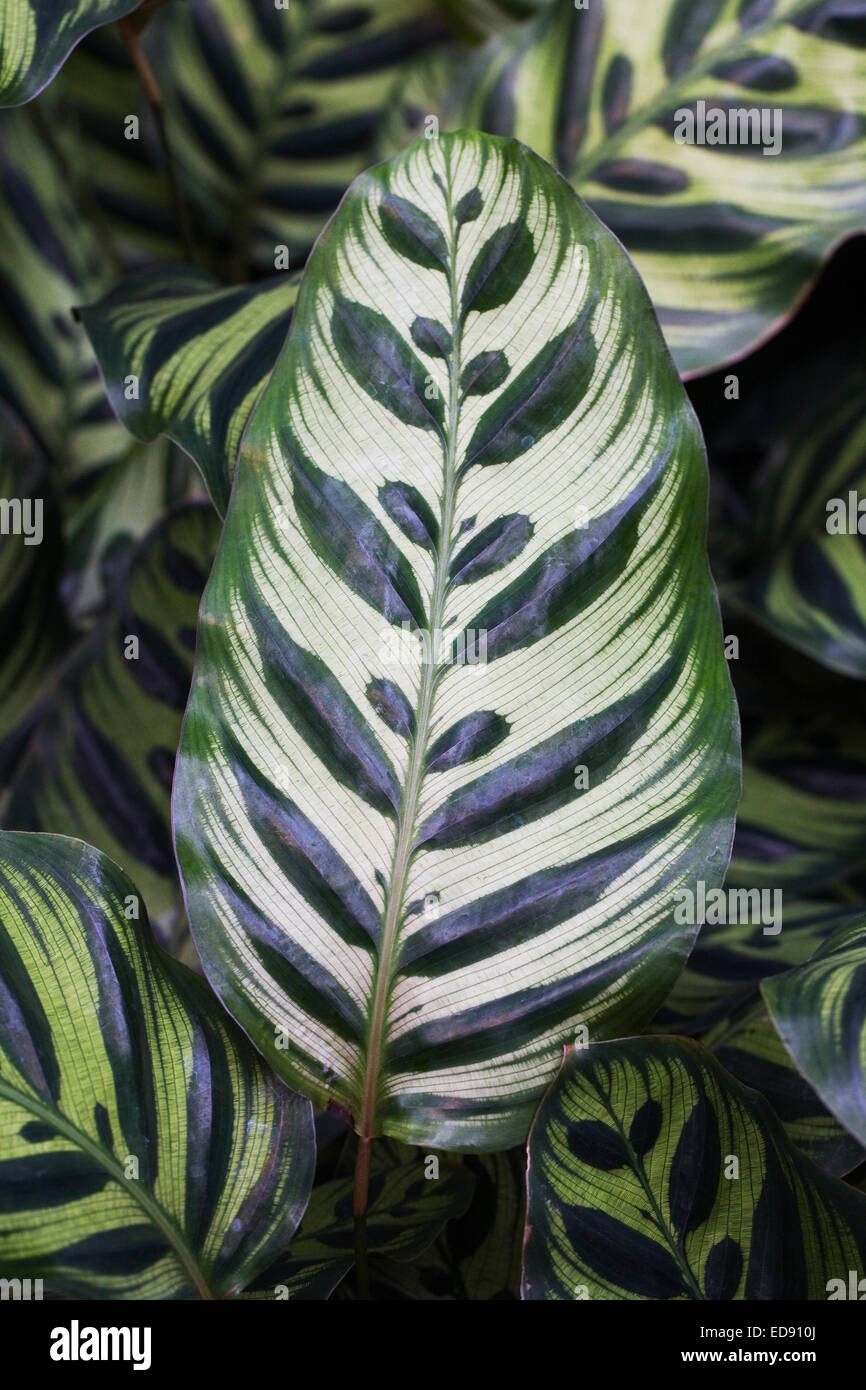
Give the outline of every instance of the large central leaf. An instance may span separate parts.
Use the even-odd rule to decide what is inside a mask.
[[[359,1130],[456,1147],[502,1148],[519,1140],[576,1024],[613,1037],[644,1023],[675,979],[696,927],[674,921],[674,892],[700,879],[717,886],[727,861],[738,786],[736,720],[704,549],[706,476],[700,436],[641,283],[619,245],[547,163],[516,142],[467,133],[418,145],[355,183],[309,261],[289,338],[246,434],[219,556],[202,605],[198,662],[175,783],[176,840],[195,940],[215,989],[280,1073],[314,1098],[347,1106]]]

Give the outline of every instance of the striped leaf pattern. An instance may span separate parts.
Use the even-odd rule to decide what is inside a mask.
[[[292,331],[246,435],[219,554],[202,604],[197,663],[174,785],[176,844],[196,946],[217,993],[281,1074],[323,1105],[332,1099],[351,1112],[358,1131],[447,1147],[495,1149],[518,1143],[578,1021],[604,1037],[642,1026],[670,988],[696,931],[674,922],[674,891],[698,878],[718,886],[727,861],[738,781],[736,720],[703,544],[706,483],[700,437],[641,284],[619,246],[546,163],[517,143],[467,133],[424,142],[356,182],[316,249],[303,279]]]
[[[170,831],[170,795],[175,755],[192,671],[198,605],[220,534],[219,520],[209,505],[192,503],[177,509],[130,553],[120,575],[113,580],[113,605],[71,653],[40,713],[15,781],[4,823],[11,829],[81,835],[120,863],[141,888],[153,918],[170,930],[181,908]]]
[[[19,758],[45,685],[68,640],[67,625],[58,593],[61,561],[59,509],[46,465],[27,430],[0,401],[0,514],[6,534],[0,534],[0,789],[4,788]]]
[[[474,1186],[472,1174],[462,1165],[443,1170],[439,1178],[425,1178],[423,1154],[417,1154],[412,1161],[392,1165],[380,1152],[374,1161],[371,1175],[367,1221],[367,1246],[373,1259],[384,1257],[402,1262],[411,1261],[431,1245],[446,1223],[463,1216],[471,1200]],[[286,1254],[265,1271],[249,1290],[249,1296],[314,1299],[326,1297],[354,1265],[353,1178],[346,1177],[315,1185],[300,1227]]]
[[[784,382],[773,383],[780,409],[770,415],[775,425],[763,469],[749,502],[752,519],[750,542],[752,556],[759,562],[751,575],[732,584],[725,598],[734,611],[742,611],[814,659],[846,675],[866,679],[866,357],[861,343],[826,350],[817,372],[813,358],[796,375],[786,371]]]
[[[866,1144],[866,922],[841,926],[818,950],[808,963],[762,983],[762,992],[774,1024],[790,1056],[833,1113],[862,1144]]]
[[[30,100],[48,83],[59,69],[70,51],[90,30],[125,16],[140,4],[142,0],[0,0],[0,106],[14,106]]]
[[[93,32],[78,46],[40,103],[54,103],[48,112],[57,138],[77,179],[87,190],[91,221],[103,231],[103,253],[117,260],[117,273],[154,262],[174,262],[183,259],[183,245],[157,124],[145,91],[118,26],[107,26]],[[150,15],[138,43],[148,49],[152,30],[160,21],[160,11]],[[209,249],[203,237],[197,238],[195,252],[209,261]],[[132,138],[128,116],[137,117],[137,138]],[[167,133],[170,150],[177,141],[170,128]]]
[[[242,432],[272,369],[289,326],[297,289],[297,275],[277,275],[251,286],[224,288],[205,272],[186,266],[168,266],[142,271],[125,279],[100,301],[79,311],[96,353],[110,400],[119,418],[138,439],[149,441],[165,433],[195,459],[220,515],[224,515]]]
[[[699,1039],[731,1076],[763,1095],[781,1122],[790,1141],[824,1170],[837,1176],[848,1174],[866,1159],[866,1151],[826,1107],[816,1091],[796,1068],[771,1021],[763,1000],[758,998],[746,1001],[731,1009],[729,1016],[701,1035]]]
[[[861,909],[831,902],[789,901],[783,890],[783,926],[777,934],[766,934],[760,921],[760,900],[753,897],[746,905],[746,919],[714,925],[703,924],[687,964],[652,1023],[653,1031],[695,1035],[728,1018],[735,1008],[758,1001],[762,980],[769,979],[807,961],[831,934],[847,926],[855,926],[865,919]]]
[[[863,1269],[866,1256],[866,1199],[852,1187],[825,1173],[791,1145],[765,1100],[730,1077],[704,1049],[688,1039],[656,1038],[600,1043],[570,1051],[535,1120],[529,1144],[528,1235],[524,1258],[523,1298],[535,1300],[824,1300],[829,1279],[847,1279],[849,1269]]]
[[[290,1240],[309,1196],[314,1158],[311,1106],[275,1079],[214,1000],[203,981],[162,953],[151,941],[145,920],[127,920],[140,898],[134,884],[105,856],[81,842],[56,835],[0,834],[0,1267],[4,1276],[44,1278],[48,1290],[72,1298],[135,1299],[217,1299],[254,1278]]]
[[[433,0],[368,0],[353,6],[342,0],[297,0],[277,8],[271,0],[187,0],[186,4],[169,6],[155,17],[148,37],[166,101],[184,195],[235,279],[250,265],[259,273],[274,272],[276,247],[286,247],[293,269],[300,265],[347,186],[369,164],[374,131],[398,71],[408,61],[447,33]]]
[[[676,362],[684,374],[698,373],[743,354],[778,327],[816,277],[821,261],[842,238],[864,227],[866,205],[866,3],[849,0],[842,6],[803,0],[599,0],[577,9],[573,0],[556,0],[535,21],[493,40],[470,68],[452,123],[519,137],[556,165],[629,249],[651,295]]]

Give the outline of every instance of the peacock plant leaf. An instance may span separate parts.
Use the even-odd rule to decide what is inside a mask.
[[[860,1143],[866,1145],[866,921],[843,925],[823,943],[808,962],[762,983],[761,989],[773,1023],[789,1055],[829,1109]]]
[[[136,887],[106,856],[77,840],[51,835],[5,832],[0,837],[0,1125],[3,1141],[0,1169],[0,1268],[5,1276],[44,1278],[47,1290],[65,1297],[115,1299],[216,1299],[253,1279],[286,1246],[305,1208],[312,1180],[314,1145],[311,1106],[276,1080],[218,1005],[204,982],[154,945]]]
[[[461,80],[462,93],[442,106],[448,122],[521,138],[556,165],[630,251],[649,291],[676,362],[684,375],[699,373],[741,356],[781,326],[816,278],[822,261],[841,240],[866,226],[866,6],[859,0],[840,6],[805,0],[597,0],[578,6],[573,0],[555,0],[538,18],[491,41]]]
[[[175,757],[192,671],[198,606],[220,534],[219,519],[208,503],[189,503],[176,509],[126,555],[112,584],[114,598],[104,614],[73,649],[42,705],[14,783],[3,823],[10,829],[81,835],[120,864],[140,886],[156,926],[172,929],[181,909],[170,827],[170,794]]]
[[[830,1279],[847,1279],[849,1269],[862,1269],[866,1251],[866,1199],[851,1186],[825,1173],[794,1147],[764,1099],[729,1076],[709,1053],[692,1040],[659,1037],[597,1043],[570,1050],[536,1117],[529,1143],[528,1234],[524,1257],[523,1296],[532,1300],[826,1300]]]
[[[124,17],[141,4],[141,0],[0,0],[0,106],[15,106],[32,99],[52,80],[75,45],[94,28]]]
[[[289,325],[297,291],[298,275],[278,275],[250,286],[224,288],[207,273],[188,266],[164,266],[130,275],[97,303],[78,311],[93,345],[115,413],[139,440],[149,441],[164,433],[193,457],[221,516],[225,513],[241,435],[273,367]]]
[[[795,1066],[770,1018],[764,1001],[759,995],[732,1008],[728,1015],[698,1038],[732,1077],[763,1095],[781,1122],[790,1141],[824,1170],[840,1177],[851,1172],[866,1159],[866,1151],[830,1111],[814,1088]]]
[[[358,6],[342,0],[296,0],[276,7],[273,0],[188,0],[160,11],[149,28],[148,41],[174,139],[180,183],[204,240],[230,278],[240,278],[251,267],[257,275],[274,272],[276,255],[288,255],[292,269],[300,265],[349,184],[369,164],[375,129],[400,69],[414,56],[441,42],[448,32],[433,0],[369,0]]]
[[[354,184],[308,263],[288,340],[246,434],[219,552],[201,607],[198,656],[173,789],[176,844],[195,941],[213,987],[279,1073],[319,1103],[343,1106],[364,1138],[380,1133],[437,1147],[496,1150],[519,1142],[578,1022],[605,1037],[643,1026],[671,988],[697,928],[674,920],[674,892],[699,880],[718,886],[727,863],[739,783],[737,721],[704,546],[706,471],[700,435],[641,282],[620,246],[547,163],[517,142],[464,132],[419,144]]]

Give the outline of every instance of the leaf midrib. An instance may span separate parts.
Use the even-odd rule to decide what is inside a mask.
[[[399,829],[386,896],[386,915],[378,958],[368,1041],[359,1131],[362,1140],[375,1137],[378,1093],[386,1021],[408,871],[414,845],[419,796],[423,781],[437,675],[431,642],[426,660],[422,654],[424,675],[415,710],[416,730],[404,793],[398,817]],[[461,323],[457,299],[456,262],[457,229],[454,215],[450,164],[446,155],[446,204],[449,226],[449,281],[452,347],[449,364],[448,422],[443,455],[443,496],[429,628],[433,634],[441,628],[448,587],[448,571],[453,548],[453,524],[457,488],[456,443],[460,407]]]
[[[698,79],[708,75],[719,62],[734,58],[749,51],[756,39],[788,23],[799,14],[814,7],[815,0],[798,0],[781,20],[776,14],[724,44],[710,51],[678,78],[660,89],[658,93],[636,109],[613,133],[579,158],[569,171],[563,171],[572,184],[592,181],[593,171],[617,152],[634,136],[650,123],[653,117],[675,102]]]
[[[205,1300],[213,1300],[215,1296],[201,1272],[194,1254],[185,1242],[179,1229],[150,1193],[135,1180],[126,1178],[117,1160],[107,1154],[103,1148],[58,1111],[0,1078],[0,1096],[21,1107],[41,1120],[97,1161],[124,1190],[129,1192],[164,1236],[191,1279],[200,1297]]]

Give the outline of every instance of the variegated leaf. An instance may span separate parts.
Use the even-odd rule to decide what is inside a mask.
[[[649,290],[677,364],[684,374],[700,372],[743,354],[778,328],[814,280],[824,257],[845,237],[866,226],[866,3],[851,0],[841,5],[805,0],[598,0],[579,7],[571,0],[557,0],[535,20],[492,41],[466,75],[461,99],[442,108],[450,123],[515,135],[554,163],[628,248]]]
[[[790,1056],[829,1108],[861,1144],[866,1144],[866,922],[861,916],[861,922],[841,927],[817,950],[809,962],[762,983],[761,988],[773,1022]]]
[[[791,1145],[776,1117],[762,1098],[730,1077],[707,1052],[692,1040],[649,1038],[597,1044],[570,1051],[535,1120],[529,1144],[528,1235],[524,1258],[524,1298],[535,1300],[825,1300],[829,1281],[863,1268],[866,1257],[866,1198],[840,1180],[825,1173]]]
[[[97,303],[79,311],[96,353],[111,402],[118,416],[137,438],[150,441],[165,433],[190,454],[199,467],[220,515],[225,513],[241,435],[276,360],[288,327],[297,291],[297,275],[277,275],[251,286],[225,288],[206,273],[187,266],[166,266],[131,275]]]
[[[220,534],[219,519],[206,502],[178,508],[129,553],[112,579],[112,605],[71,653],[41,709],[16,778],[3,824],[12,829],[82,835],[121,865],[141,888],[152,916],[166,932],[173,930],[181,907],[171,839],[169,804],[175,756],[192,670],[198,605]]]
[[[0,106],[14,106],[31,99],[47,84],[59,69],[70,51],[91,29],[128,15],[142,0],[0,0]]]
[[[154,68],[162,85],[183,190],[212,250],[216,250],[233,278],[239,278],[250,264],[259,273],[273,273],[278,248],[288,253],[292,270],[300,265],[349,183],[370,163],[373,134],[399,69],[415,55],[444,38],[446,29],[433,0],[369,0],[358,6],[342,0],[296,0],[276,8],[272,0],[188,0],[183,5],[169,5],[155,17],[148,34]]]
[[[0,1269],[5,1277],[43,1277],[47,1290],[65,1297],[115,1299],[215,1299],[252,1280],[290,1240],[309,1196],[314,1160],[311,1106],[273,1077],[221,1009],[203,981],[159,951],[150,937],[137,888],[108,858],[82,842],[57,835],[0,834]]]
[[[759,993],[757,998],[746,1000],[732,1007],[728,1016],[700,1036],[700,1040],[731,1076],[764,1096],[781,1122],[790,1141],[824,1170],[839,1177],[849,1173],[866,1158],[866,1151],[830,1111],[814,1088],[795,1066],[771,1021]]]
[[[176,842],[196,944],[213,986],[279,1072],[323,1105],[332,1099],[352,1113],[357,1129],[445,1147],[496,1149],[518,1142],[576,1024],[610,1036],[645,1023],[673,982],[697,928],[675,923],[673,892],[698,878],[717,886],[725,869],[738,786],[737,726],[703,542],[706,482],[700,437],[641,284],[620,247],[546,163],[517,143],[467,133],[424,142],[358,181],[318,244],[302,282],[293,329],[246,435],[219,554],[202,606],[197,665],[174,786]]]

